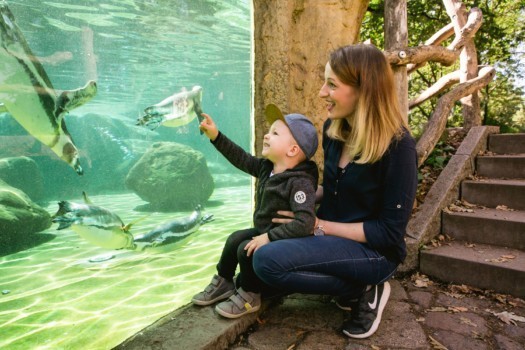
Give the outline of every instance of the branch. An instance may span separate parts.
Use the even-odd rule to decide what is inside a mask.
[[[422,66],[429,61],[439,62],[445,66],[451,66],[459,56],[461,50],[467,41],[471,39],[476,34],[482,23],[482,12],[477,8],[472,8],[469,14],[467,22],[460,32],[460,35],[456,37],[452,43],[446,48],[432,44],[427,44],[403,50],[389,51],[385,51],[385,55],[391,65],[407,65],[407,72],[411,72],[416,69]],[[449,26],[445,26],[429,40],[436,40],[436,44],[439,39],[447,34],[449,30]]]
[[[431,46],[437,46],[446,40],[454,34],[454,27],[452,23],[446,24],[446,26],[442,28],[431,37],[425,41],[424,45]],[[425,64],[425,62],[418,64],[407,64],[407,75],[418,69]]]
[[[461,28],[460,32],[460,36],[456,36],[454,40],[448,47],[448,49],[453,50],[461,50],[467,41],[471,39],[476,33],[482,25],[483,16],[481,10],[478,8],[472,8],[469,13],[466,24]]]
[[[455,88],[440,98],[423,134],[418,141],[416,147],[418,158],[418,163],[419,167],[423,163],[434,148],[437,142],[445,129],[447,120],[454,103],[463,97],[470,95],[487,85],[495,77],[495,71],[493,67],[485,67],[480,70],[478,77],[469,80],[456,86]]]
[[[429,46],[424,45],[400,50],[385,51],[384,53],[391,65],[406,65],[410,63],[418,64],[423,62],[432,61],[438,62],[446,66],[452,65],[457,59],[460,53],[440,46]]]
[[[446,89],[452,85],[460,81],[460,77],[461,71],[455,71],[442,77],[436,82],[422,93],[418,96],[414,98],[409,101],[409,110],[416,106],[419,105],[429,99]]]

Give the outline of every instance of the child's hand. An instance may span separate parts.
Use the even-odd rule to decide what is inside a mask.
[[[253,237],[251,241],[246,245],[244,249],[247,250],[247,256],[251,256],[254,252],[262,246],[270,242],[267,232],[258,236]]]
[[[208,114],[204,113],[200,114],[205,118],[200,124],[199,128],[211,141],[215,141],[217,137],[219,132],[216,125],[213,120]]]

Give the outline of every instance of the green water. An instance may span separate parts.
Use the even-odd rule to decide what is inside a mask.
[[[132,251],[110,251],[90,245],[71,230],[56,231],[54,226],[42,233],[57,235],[55,239],[36,247],[0,259],[0,288],[10,292],[0,296],[0,349],[110,349],[171,311],[189,302],[192,296],[206,286],[215,270],[225,238],[236,229],[251,226],[251,192],[245,187],[233,187],[216,190],[211,199],[217,202],[217,206],[208,208],[204,211],[214,215],[215,220],[204,225],[184,240],[157,251],[136,252]],[[117,213],[127,222],[143,217],[144,213],[133,211],[134,206],[145,203],[133,194],[92,196],[93,202]],[[160,222],[185,216],[190,213],[153,213],[131,229],[133,233],[147,232]],[[114,255],[113,259],[97,263],[89,262],[90,258],[108,255]],[[55,203],[46,208],[51,212],[57,211]]]
[[[252,226],[252,187],[248,176],[232,168],[199,131],[197,120],[176,128],[162,127],[152,131],[134,125],[145,108],[183,90],[198,85],[203,88],[202,109],[213,116],[220,130],[245,149],[250,150],[252,121],[251,110],[251,0],[7,0],[9,7],[32,52],[40,62],[57,92],[82,87],[90,78],[97,81],[98,91],[94,99],[65,115],[65,122],[79,152],[84,175],[80,177],[65,163],[18,124],[10,114],[0,110],[0,158],[28,156],[36,165],[38,173],[23,183],[23,177],[15,178],[16,187],[31,192],[31,199],[53,215],[58,209],[57,201],[66,200],[82,203],[81,192],[86,191],[94,203],[118,214],[126,224],[138,220],[131,230],[134,235],[147,232],[160,223],[189,216],[190,212],[148,212],[136,210],[147,203],[126,187],[125,178],[131,168],[155,142],[176,142],[202,153],[215,183],[214,192],[204,205],[204,213],[213,214],[215,219],[179,242],[143,252],[103,249],[87,242],[70,229],[56,231],[57,224],[42,232],[20,237],[18,244],[0,249],[0,349],[110,349],[172,311],[190,302],[191,296],[206,286],[213,274],[225,240],[232,231]],[[18,90],[0,86],[0,95],[16,98]],[[31,90],[33,86],[19,86],[20,90]]]

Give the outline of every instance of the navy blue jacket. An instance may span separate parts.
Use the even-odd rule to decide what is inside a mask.
[[[267,233],[271,241],[287,238],[301,237],[311,235],[315,224],[315,196],[318,179],[318,170],[314,161],[303,161],[292,169],[288,169],[281,173],[270,176],[273,169],[273,163],[269,160],[252,156],[221,133],[217,137],[212,143],[220,153],[224,155],[232,165],[253,176],[258,178],[256,193],[256,206],[253,216],[254,226],[260,234]],[[289,224],[277,224],[272,222],[273,218],[279,217],[277,210],[294,211],[295,217]]]
[[[323,180],[323,196],[317,215],[320,219],[344,223],[363,222],[365,235],[368,245],[383,255],[389,260],[396,263],[400,263],[406,258],[406,245],[404,239],[407,224],[410,217],[415,197],[417,185],[417,157],[414,140],[407,131],[400,140],[393,140],[384,156],[377,162],[370,164],[358,164],[351,162],[343,169],[338,169],[338,164],[342,151],[343,143],[330,138],[326,134],[326,130],[332,121],[326,120],[323,129],[324,167]]]

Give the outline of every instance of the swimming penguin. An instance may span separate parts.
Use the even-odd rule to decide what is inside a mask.
[[[22,33],[15,22],[14,16],[4,1],[0,1],[0,63],[0,112],[8,111],[27,132],[47,146],[61,159],[71,166],[80,176],[84,173],[79,161],[79,153],[67,129],[63,118],[68,111],[82,105],[94,97],[97,91],[96,82],[90,81],[82,88],[75,90],[58,93],[54,88],[42,65],[32,52]]]
[[[199,204],[192,213],[187,217],[177,219],[160,224],[147,233],[138,235],[134,237],[134,240],[137,250],[143,250],[147,248],[151,248],[168,245],[179,241],[190,235],[192,233],[198,230],[201,225],[213,220],[213,215],[209,214],[203,216],[201,212],[202,208]]]
[[[201,106],[202,102],[202,87],[195,85],[191,91],[183,91],[175,94],[154,105],[147,107],[144,111],[144,115],[138,119],[136,125],[145,126],[152,130],[156,129],[158,126],[163,125],[169,127],[179,127],[187,124],[197,117],[200,123],[203,119],[201,116],[202,110]]]
[[[80,236],[92,244],[107,249],[135,249],[133,236],[129,231],[132,224],[125,225],[118,215],[102,207],[91,204],[84,191],[83,195],[85,203],[78,203],[66,201],[60,201],[58,211],[52,218],[52,222],[60,224],[56,230],[61,230],[69,227]]]

